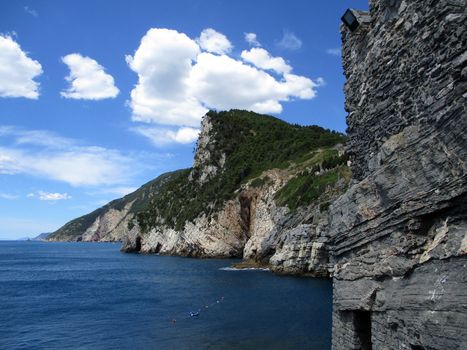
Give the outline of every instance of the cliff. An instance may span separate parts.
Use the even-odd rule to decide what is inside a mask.
[[[463,349],[467,347],[467,272],[466,268],[467,238],[467,57],[466,0],[409,0],[371,0],[369,13],[355,11],[359,25],[350,29],[342,25],[343,55],[348,132],[345,151],[337,144],[344,141],[343,136],[317,127],[300,127],[287,124],[277,119],[243,111],[211,112],[204,117],[193,168],[173,173],[143,205],[129,216],[118,237],[123,240],[123,250],[202,257],[242,257],[250,263],[268,265],[276,272],[333,276],[333,349]],[[71,230],[85,239],[91,235],[82,235],[111,207],[69,226]]]
[[[309,273],[313,275],[328,275],[327,252],[318,239],[321,221],[325,218],[328,203],[344,191],[350,177],[345,157],[337,144],[345,140],[343,136],[317,127],[303,127],[288,124],[275,118],[244,111],[233,110],[228,112],[209,112],[204,118],[195,156],[194,166],[173,179],[158,196],[154,197],[145,210],[138,214],[134,229],[124,237],[122,250],[199,257],[241,257],[253,264],[268,265],[277,272],[292,273]],[[317,258],[313,260],[308,259],[310,253]]]
[[[209,112],[203,119],[193,167],[163,176],[122,199],[114,201],[92,213],[72,221],[53,234],[49,240],[122,241],[122,250],[128,252],[154,253],[200,257],[242,257],[250,263],[271,266],[276,272],[291,273],[308,273],[314,275],[328,275],[328,255],[322,235],[329,203],[343,193],[351,176],[341,143],[345,141],[343,135],[314,126],[306,127],[288,124],[278,119],[245,111],[233,110],[226,112]]]
[[[344,71],[347,79],[345,90],[349,141],[346,149],[352,160],[353,181],[348,191],[331,205],[328,232],[334,278],[333,349],[465,349],[467,345],[467,273],[466,266],[467,240],[466,165],[467,153],[467,104],[466,1],[370,1],[369,21],[364,21],[354,32],[342,25]]]
[[[151,197],[157,195],[158,191],[163,187],[168,180],[177,174],[177,172],[173,172],[164,174],[142,186],[138,190],[119,199],[114,200],[102,207],[86,215],[82,216],[67,223],[56,231],[47,235],[47,241],[120,241],[131,226],[130,222],[135,216],[146,204]]]

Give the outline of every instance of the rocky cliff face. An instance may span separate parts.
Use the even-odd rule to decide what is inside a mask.
[[[220,196],[216,193],[212,200],[206,202],[207,211],[203,211],[192,220],[187,220],[177,227],[166,222],[160,205],[166,205],[166,200],[151,205],[155,208],[148,214],[143,213],[141,221],[135,221],[135,229],[127,233],[123,240],[122,250],[129,252],[155,253],[199,257],[243,257],[249,264],[267,266],[279,273],[308,274],[318,276],[329,276],[328,254],[323,227],[327,225],[327,207],[330,202],[344,192],[350,178],[350,174],[340,146],[333,146],[304,153],[299,161],[292,162],[285,167],[265,170],[234,188],[233,195],[218,206],[213,204]],[[219,134],[219,128],[213,126],[214,120],[208,115],[204,118],[195,156],[194,166],[181,181],[187,187],[186,191],[192,193],[194,185],[194,196],[204,196],[205,186],[210,186],[210,181],[218,181],[217,175],[227,177],[226,173],[236,166],[229,162],[231,158],[237,158],[238,149],[224,151]],[[281,192],[292,187],[293,181],[307,181],[307,179],[326,179],[331,178],[318,185],[310,184],[319,192],[313,200],[293,205],[293,210],[280,198]],[[301,196],[302,187],[297,187],[292,193],[281,194],[286,198],[295,200]],[[255,139],[255,128],[249,128],[246,132]],[[176,195],[170,190],[167,200],[171,202]],[[141,222],[148,228],[138,227]],[[241,170],[248,167],[248,160]],[[228,137],[236,137],[230,133]],[[176,205],[184,205],[183,201]],[[150,224],[146,224],[146,220],[150,220]]]
[[[208,117],[202,119],[200,134],[197,143],[197,149],[194,160],[193,168],[190,172],[189,177],[189,181],[197,181],[199,185],[203,184],[210,179],[223,170],[225,164],[226,156],[222,151],[218,152],[215,152],[215,146],[212,140],[215,137],[212,123],[210,118]]]
[[[345,141],[342,135],[316,127],[302,127],[290,125],[278,119],[249,112],[232,110],[218,113],[211,112],[204,117],[195,155],[193,168],[163,175],[130,194],[91,213],[70,222],[47,238],[50,240],[95,241],[122,241],[122,250],[127,252],[153,253],[199,257],[243,257],[248,264],[266,266],[277,272],[329,276],[328,251],[323,228],[327,226],[327,214],[329,203],[343,193],[350,179],[350,172],[340,142]]]
[[[276,198],[278,193],[298,172],[290,169],[271,169],[262,173],[259,179],[268,179],[260,186],[255,186],[255,179],[240,187],[235,198],[226,201],[220,210],[210,215],[203,214],[191,222],[187,222],[182,231],[163,225],[159,225],[144,233],[138,228],[131,231],[124,237],[122,250],[127,251],[138,251],[144,253],[155,253],[199,257],[243,257],[248,266],[267,266],[276,272],[287,274],[306,274],[314,276],[329,276],[330,269],[328,251],[324,234],[327,223],[327,210],[319,205],[333,200],[346,190],[349,179],[347,174],[334,184],[327,187],[317,201],[307,206],[302,206],[293,211],[286,206],[279,205]]]
[[[467,196],[467,160],[466,45],[467,39],[465,1],[395,1],[370,1],[370,21],[352,32],[343,26],[343,59],[347,81],[345,87],[349,138],[348,151],[352,156],[354,180],[348,191],[330,206],[328,233],[334,279],[333,349],[464,349],[467,345],[467,293]]]
[[[178,172],[174,172],[164,174],[144,185],[134,192],[120,199],[115,200],[100,208],[88,214],[73,220],[69,222],[59,229],[47,236],[47,241],[121,241],[122,239],[133,225],[133,221],[136,213],[140,211],[153,196],[157,195],[158,191]],[[136,227],[133,231],[137,231]]]
[[[359,13],[360,25],[354,32],[342,26],[346,103],[349,140],[346,151],[351,158],[352,176],[349,189],[350,172],[336,145],[342,138],[320,130],[294,128],[278,121],[242,111],[211,113],[204,119],[193,168],[166,176],[156,187],[72,221],[54,234],[51,239],[100,240],[122,238],[124,251],[206,257],[241,257],[253,263],[269,265],[275,272],[333,276],[333,349],[463,349],[467,347],[467,260],[467,136],[467,38],[465,0],[370,0],[370,13]]]

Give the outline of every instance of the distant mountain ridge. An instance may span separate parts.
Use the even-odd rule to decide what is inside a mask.
[[[48,236],[52,233],[49,232],[45,232],[47,233],[42,233],[31,239],[31,240],[38,241],[43,241],[47,240]]]

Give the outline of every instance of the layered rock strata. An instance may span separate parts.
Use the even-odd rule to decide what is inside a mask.
[[[371,0],[369,13],[371,21],[361,24],[354,32],[342,26],[344,71],[347,79],[345,88],[349,140],[347,152],[353,156],[353,184],[346,193],[331,205],[328,232],[334,278],[333,349],[465,349],[467,345],[467,175],[467,74],[467,57],[466,0],[417,1],[381,1]]]

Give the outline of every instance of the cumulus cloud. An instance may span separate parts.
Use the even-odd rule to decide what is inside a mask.
[[[138,83],[131,93],[131,100],[129,104],[133,112],[133,121],[152,122],[169,125],[176,125],[199,126],[200,117],[208,111],[189,92],[189,79],[192,63],[200,51],[198,44],[184,34],[173,30],[151,28],[142,39],[139,47],[133,56],[127,55],[126,59],[131,69],[138,74]]]
[[[195,87],[195,96],[209,107],[221,110],[235,108],[252,110],[261,113],[280,113],[282,109],[281,101],[288,101],[294,98],[312,99],[316,93],[314,88],[320,85],[308,78],[291,74],[285,74],[281,80],[277,80],[268,73],[224,55],[219,56],[208,53],[201,53],[198,57],[197,63],[192,69],[192,80]]]
[[[248,51],[246,50],[242,51],[241,56],[245,61],[251,63],[257,67],[266,70],[272,70],[280,74],[286,74],[291,72],[292,67],[288,65],[282,57],[272,57],[269,52],[262,48],[253,48]]]
[[[301,48],[302,46],[302,41],[292,32],[288,31],[284,31],[283,36],[279,42],[277,44],[279,47],[284,49],[291,50],[297,50]]]
[[[99,100],[109,98],[114,98],[119,94],[119,89],[115,86],[113,77],[104,71],[104,68],[93,59],[75,53],[62,57],[62,61],[67,65],[70,70],[70,74],[65,78],[69,83],[69,87],[60,93],[63,97],[73,99],[80,99]]]
[[[11,127],[3,128],[2,143],[9,145],[0,147],[0,174],[26,174],[64,182],[74,186],[111,186],[127,184],[134,173],[135,161],[131,155],[125,155],[118,151],[101,147],[83,145],[77,140],[63,138],[47,131],[23,130]],[[48,144],[40,139],[40,135],[51,140]],[[24,141],[25,134],[28,142]],[[8,134],[5,130],[9,130]]]
[[[48,201],[67,200],[73,198],[66,193],[54,193],[43,191],[38,191],[37,194],[38,199],[44,201]]]
[[[257,39],[257,35],[254,33],[244,33],[244,37],[246,42],[251,46],[255,46],[257,47],[261,46],[261,45]]]
[[[282,109],[282,102],[298,99],[310,99],[316,96],[316,88],[322,84],[322,80],[312,80],[306,77],[292,74],[292,68],[282,57],[275,57],[262,48],[253,48],[242,53],[243,61],[235,59],[217,50],[210,49],[185,35],[174,30],[153,28],[147,32],[133,56],[128,55],[126,59],[131,69],[138,74],[138,83],[132,91],[129,103],[133,121],[194,128],[198,126],[202,116],[210,109],[225,109],[236,108],[252,110],[261,113],[280,113]],[[157,127],[145,129],[136,128],[137,132],[153,140],[169,140],[182,143],[190,138],[181,137],[179,131]],[[274,71],[276,76],[271,75],[268,71]]]
[[[188,144],[192,143],[197,140],[200,130],[195,128],[187,127],[183,127],[176,130],[172,130],[167,128],[145,127],[140,126],[132,129],[135,132],[144,136],[150,140],[153,145],[160,146],[164,146],[173,143]]]
[[[39,83],[33,80],[37,77],[42,74],[42,67],[39,62],[28,57],[26,52],[23,51],[18,43],[13,40],[11,36],[5,35],[0,35],[0,97],[23,97],[31,99],[37,99],[39,95]]]
[[[207,28],[202,31],[200,36],[197,41],[202,49],[209,52],[219,54],[226,54],[231,52],[233,46],[226,36],[218,32],[211,28]]]

